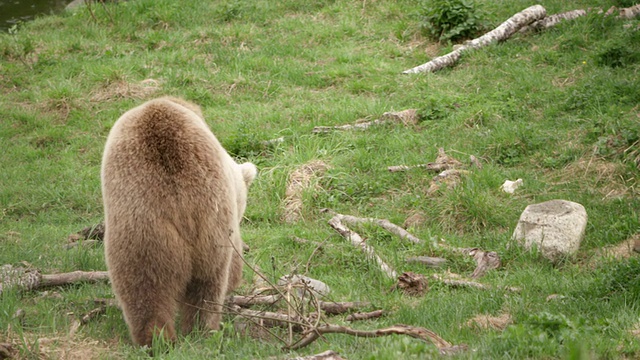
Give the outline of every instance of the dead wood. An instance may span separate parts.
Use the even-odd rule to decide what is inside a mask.
[[[302,348],[310,344],[323,335],[328,334],[345,334],[360,337],[370,338],[393,335],[404,335],[419,339],[434,344],[441,352],[454,347],[450,343],[443,339],[434,332],[425,328],[405,325],[400,324],[385,328],[370,331],[353,329],[348,327],[328,324],[309,329],[305,332],[302,340],[288,347],[293,350]],[[466,349],[466,346],[460,346],[459,350]]]
[[[88,313],[83,316],[78,320],[74,320],[70,328],[69,333],[69,337],[73,337],[82,325],[86,324],[93,319],[106,312],[107,305],[104,304],[99,307],[92,310]]]
[[[540,31],[554,26],[565,20],[571,20],[576,18],[582,16],[586,15],[586,10],[578,9],[548,16],[536,21],[532,22],[531,24],[520,29],[519,32],[523,33],[527,33],[536,31]]]
[[[586,10],[582,9],[578,9],[565,12],[548,16],[534,22],[527,26],[526,26],[519,30],[522,33],[527,33],[544,30],[557,25],[562,22],[575,19],[579,17],[587,15],[588,12],[596,11],[601,14],[603,10],[599,8],[590,8]],[[617,8],[613,6],[604,13],[605,16],[609,16],[617,13],[617,17],[623,19],[632,19],[640,15],[640,4],[627,8]]]
[[[469,253],[470,256],[473,256],[477,264],[477,266],[473,273],[472,272],[471,278],[478,278],[483,276],[486,272],[486,271],[499,268],[501,266],[501,262],[500,258],[496,252],[492,251],[488,252],[478,249],[472,249]]]
[[[367,259],[374,260],[382,270],[385,275],[391,279],[395,279],[397,277],[397,273],[376,254],[372,247],[370,247],[360,235],[346,227],[342,222],[342,218],[340,214],[337,214],[329,220],[329,225],[354,246],[358,248],[365,253]]]
[[[441,282],[446,285],[454,287],[469,287],[484,290],[491,290],[495,288],[492,286],[468,280],[463,280],[447,278],[437,274],[433,274],[433,278]],[[513,292],[519,292],[522,290],[517,287],[504,287],[504,289]]]
[[[289,359],[290,360],[345,360],[339,354],[332,350],[328,350],[326,351],[318,354],[306,356],[304,357],[297,357]]]
[[[93,247],[100,243],[104,241],[104,236],[105,230],[104,223],[102,222],[92,226],[85,227],[77,233],[69,235],[68,238],[69,243],[65,245],[65,249],[71,249],[79,246],[86,247]]]
[[[366,307],[371,305],[369,302],[336,302],[318,301],[319,306],[324,312],[328,314],[335,315],[342,314],[352,310]]]
[[[372,126],[377,125],[384,124],[388,122],[385,120],[376,119],[371,121],[361,122],[353,124],[340,125],[332,126],[317,126],[313,128],[312,133],[316,134],[321,133],[326,133],[334,131],[359,130],[363,130],[367,129]]]
[[[372,319],[381,317],[384,313],[384,311],[382,310],[375,310],[375,311],[363,313],[360,312],[348,315],[345,319],[345,320],[350,322],[354,321],[358,321]]]
[[[15,288],[21,291],[28,291],[51,286],[56,286],[80,282],[95,282],[109,279],[106,271],[99,271],[91,272],[77,271],[68,273],[52,274],[42,274],[38,271],[34,269],[27,269],[20,267],[14,267],[10,265],[4,265],[0,267],[0,296],[3,291]]]
[[[459,60],[463,52],[483,47],[498,41],[503,41],[507,39],[523,27],[546,16],[546,10],[540,5],[534,5],[516,14],[493,30],[478,38],[471,40],[448,54],[436,58],[426,63],[403,72],[405,74],[410,74],[428,72],[434,72],[453,65]]]
[[[408,109],[397,112],[386,112],[378,119],[367,121],[358,121],[353,124],[349,124],[333,126],[317,126],[313,128],[312,133],[316,134],[319,133],[326,133],[336,131],[361,130],[365,130],[373,126],[391,123],[399,123],[406,126],[418,124],[418,114],[416,109]]]
[[[444,266],[447,262],[447,259],[436,257],[418,256],[416,257],[410,257],[405,260],[409,263],[419,263],[424,265],[427,267],[432,268],[436,268]]]
[[[233,296],[227,297],[226,302],[232,304],[242,307],[249,307],[255,305],[266,305],[270,306],[278,302],[282,298],[281,295],[252,295],[248,296],[237,295]]]
[[[320,160],[313,160],[301,166],[293,171],[289,176],[286,191],[286,196],[284,200],[284,213],[283,218],[285,222],[290,223],[296,222],[300,219],[303,206],[302,196],[305,190],[313,186],[315,180],[323,174],[329,167],[327,164]]]
[[[392,223],[386,219],[364,218],[357,217],[349,215],[335,214],[334,216],[339,217],[340,221],[351,224],[356,224],[369,223],[377,225],[390,232],[395,235],[399,236],[400,238],[408,240],[414,243],[419,244],[424,242],[401,227]]]
[[[423,168],[431,171],[435,171],[439,172],[450,169],[460,168],[462,167],[462,163],[456,159],[450,156],[445,153],[444,148],[439,148],[437,156],[435,162],[431,163],[415,165],[410,166],[406,165],[389,166],[387,171],[394,172],[405,171],[416,168]]]
[[[422,275],[411,272],[405,272],[399,276],[398,281],[392,288],[391,290],[400,290],[405,294],[411,296],[421,296],[425,294],[428,290],[428,282],[426,278]]]

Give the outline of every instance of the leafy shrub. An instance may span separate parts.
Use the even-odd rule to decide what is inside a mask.
[[[480,12],[477,10],[474,2],[470,0],[429,0],[423,3],[421,13],[423,19],[422,28],[429,36],[438,41],[453,41],[470,37],[482,28],[480,21]]]

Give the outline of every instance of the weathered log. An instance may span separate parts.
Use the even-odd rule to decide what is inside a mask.
[[[434,72],[453,65],[460,59],[462,53],[471,49],[475,49],[486,46],[493,43],[506,40],[520,29],[533,22],[542,19],[546,16],[546,9],[540,5],[534,5],[516,14],[493,30],[478,38],[471,40],[448,54],[436,58],[426,63],[403,72],[405,74],[411,74],[427,72]]]
[[[79,282],[94,282],[108,280],[108,273],[105,271],[96,271],[92,272],[78,271],[68,273],[52,274],[42,274],[38,271],[33,269],[27,269],[20,267],[14,267],[10,265],[4,265],[0,267],[0,295],[6,290],[15,288],[21,291],[28,291],[51,286],[56,286]]]

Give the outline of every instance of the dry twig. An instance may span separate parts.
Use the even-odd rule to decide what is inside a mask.
[[[297,343],[287,347],[293,350],[302,348],[310,344],[316,340],[321,336],[325,334],[338,333],[368,338],[392,335],[404,335],[419,339],[433,344],[442,352],[454,348],[450,343],[443,339],[434,332],[425,328],[399,324],[386,328],[370,331],[353,329],[348,327],[335,325],[327,324],[306,331],[302,340]],[[458,350],[466,349],[466,346],[460,346]]]

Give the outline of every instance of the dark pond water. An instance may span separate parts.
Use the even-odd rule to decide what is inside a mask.
[[[19,22],[23,22],[31,20],[38,15],[46,15],[61,12],[71,0],[0,0],[0,31],[5,32],[14,25]]]

